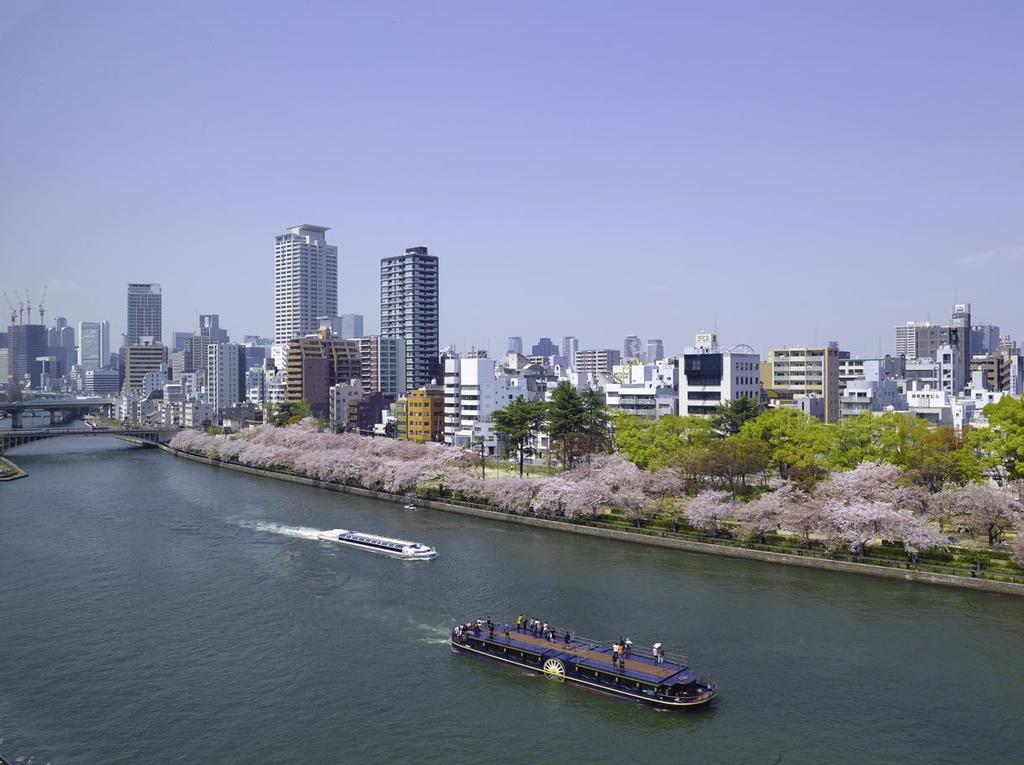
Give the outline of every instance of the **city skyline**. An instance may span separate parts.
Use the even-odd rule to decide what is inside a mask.
[[[863,356],[886,348],[895,322],[946,318],[950,304],[971,300],[977,321],[997,323],[1009,334],[1022,335],[1015,288],[1024,276],[1024,242],[1017,189],[1024,159],[1014,128],[1021,120],[1022,70],[1014,64],[1020,6],[991,4],[982,10],[929,4],[927,27],[914,7],[833,9],[668,7],[588,9],[584,26],[570,6],[555,10],[526,5],[504,15],[450,4],[387,16],[315,3],[299,14],[262,6],[242,16],[223,7],[203,8],[207,22],[197,27],[182,10],[114,3],[100,8],[30,5],[0,26],[0,71],[33,75],[0,77],[0,91],[12,112],[35,115],[0,125],[5,143],[20,149],[2,161],[9,189],[0,213],[5,290],[48,291],[48,306],[76,321],[111,320],[114,339],[125,330],[117,307],[128,281],[162,284],[165,332],[192,327],[194,314],[216,311],[231,330],[270,336],[273,287],[265,257],[273,235],[306,219],[329,225],[340,252],[339,312],[376,316],[378,260],[422,242],[443,262],[441,342],[500,350],[511,333],[527,340],[573,333],[588,347],[618,348],[627,334],[663,338],[667,352],[679,352],[700,329],[759,348],[833,340]],[[300,93],[316,90],[320,117],[293,128],[251,116],[266,113],[267,92]],[[309,15],[309,57],[266,52],[270,31],[294,26]],[[25,231],[46,232],[46,260],[20,257]],[[279,184],[282,156],[307,171],[302,184]],[[526,46],[515,68],[492,57],[494,45]],[[112,236],[113,221],[129,220],[142,237]],[[515,321],[493,304],[524,304]],[[424,37],[433,40],[428,61],[418,54]],[[235,29],[230,47],[219,39],[222,28]]]

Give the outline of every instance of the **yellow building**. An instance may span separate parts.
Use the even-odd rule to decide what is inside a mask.
[[[405,400],[405,439],[420,442],[435,441],[441,443],[444,439],[444,404],[443,387],[428,385],[409,392]],[[401,439],[403,430],[401,422],[399,422],[397,431]],[[398,416],[399,407],[396,407],[396,419]]]

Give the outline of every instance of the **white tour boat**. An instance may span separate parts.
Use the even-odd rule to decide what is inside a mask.
[[[321,539],[389,555],[397,558],[409,560],[428,560],[437,557],[437,553],[435,549],[417,542],[392,538],[361,532],[342,529],[329,530],[318,535]]]

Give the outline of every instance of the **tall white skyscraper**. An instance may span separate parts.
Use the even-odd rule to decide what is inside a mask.
[[[129,283],[127,297],[127,326],[125,346],[139,345],[141,337],[151,337],[156,344],[162,344],[162,299],[161,288],[159,284],[149,284]]]
[[[412,390],[442,376],[439,363],[438,292],[438,258],[429,255],[426,247],[407,248],[404,255],[381,259],[380,333],[382,337],[402,337],[406,344],[406,390]]]
[[[573,336],[563,336],[560,348],[561,356],[565,361],[565,363],[574,366],[575,364],[574,358],[576,353],[579,349],[579,341],[577,337]]]
[[[338,247],[326,243],[325,234],[330,228],[306,224],[289,228],[288,233],[275,236],[275,293],[274,344],[285,344],[290,339],[317,331],[319,316],[336,316],[338,311]]]
[[[86,370],[97,370],[109,366],[110,350],[110,326],[108,321],[94,322],[83,321],[79,322],[78,329],[79,342],[78,347],[77,364]]]
[[[222,412],[229,407],[245,399],[245,386],[244,347],[234,343],[208,343],[206,364],[208,397],[209,403],[218,412]]]

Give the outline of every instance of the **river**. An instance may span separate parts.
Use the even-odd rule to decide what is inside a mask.
[[[63,438],[19,448],[10,455],[30,476],[0,486],[0,753],[52,763],[477,763],[486,757],[506,762],[601,763],[899,763],[1021,762],[1024,743],[1019,717],[1024,709],[1024,599],[671,551],[399,506],[212,468],[106,438]],[[721,695],[710,709],[692,712],[664,712],[580,690],[449,652],[449,626],[473,617],[509,620],[521,611],[609,642],[620,635],[688,654],[696,671],[718,681]],[[440,549],[435,562],[403,562],[310,539],[314,531],[338,526],[416,539]]]

